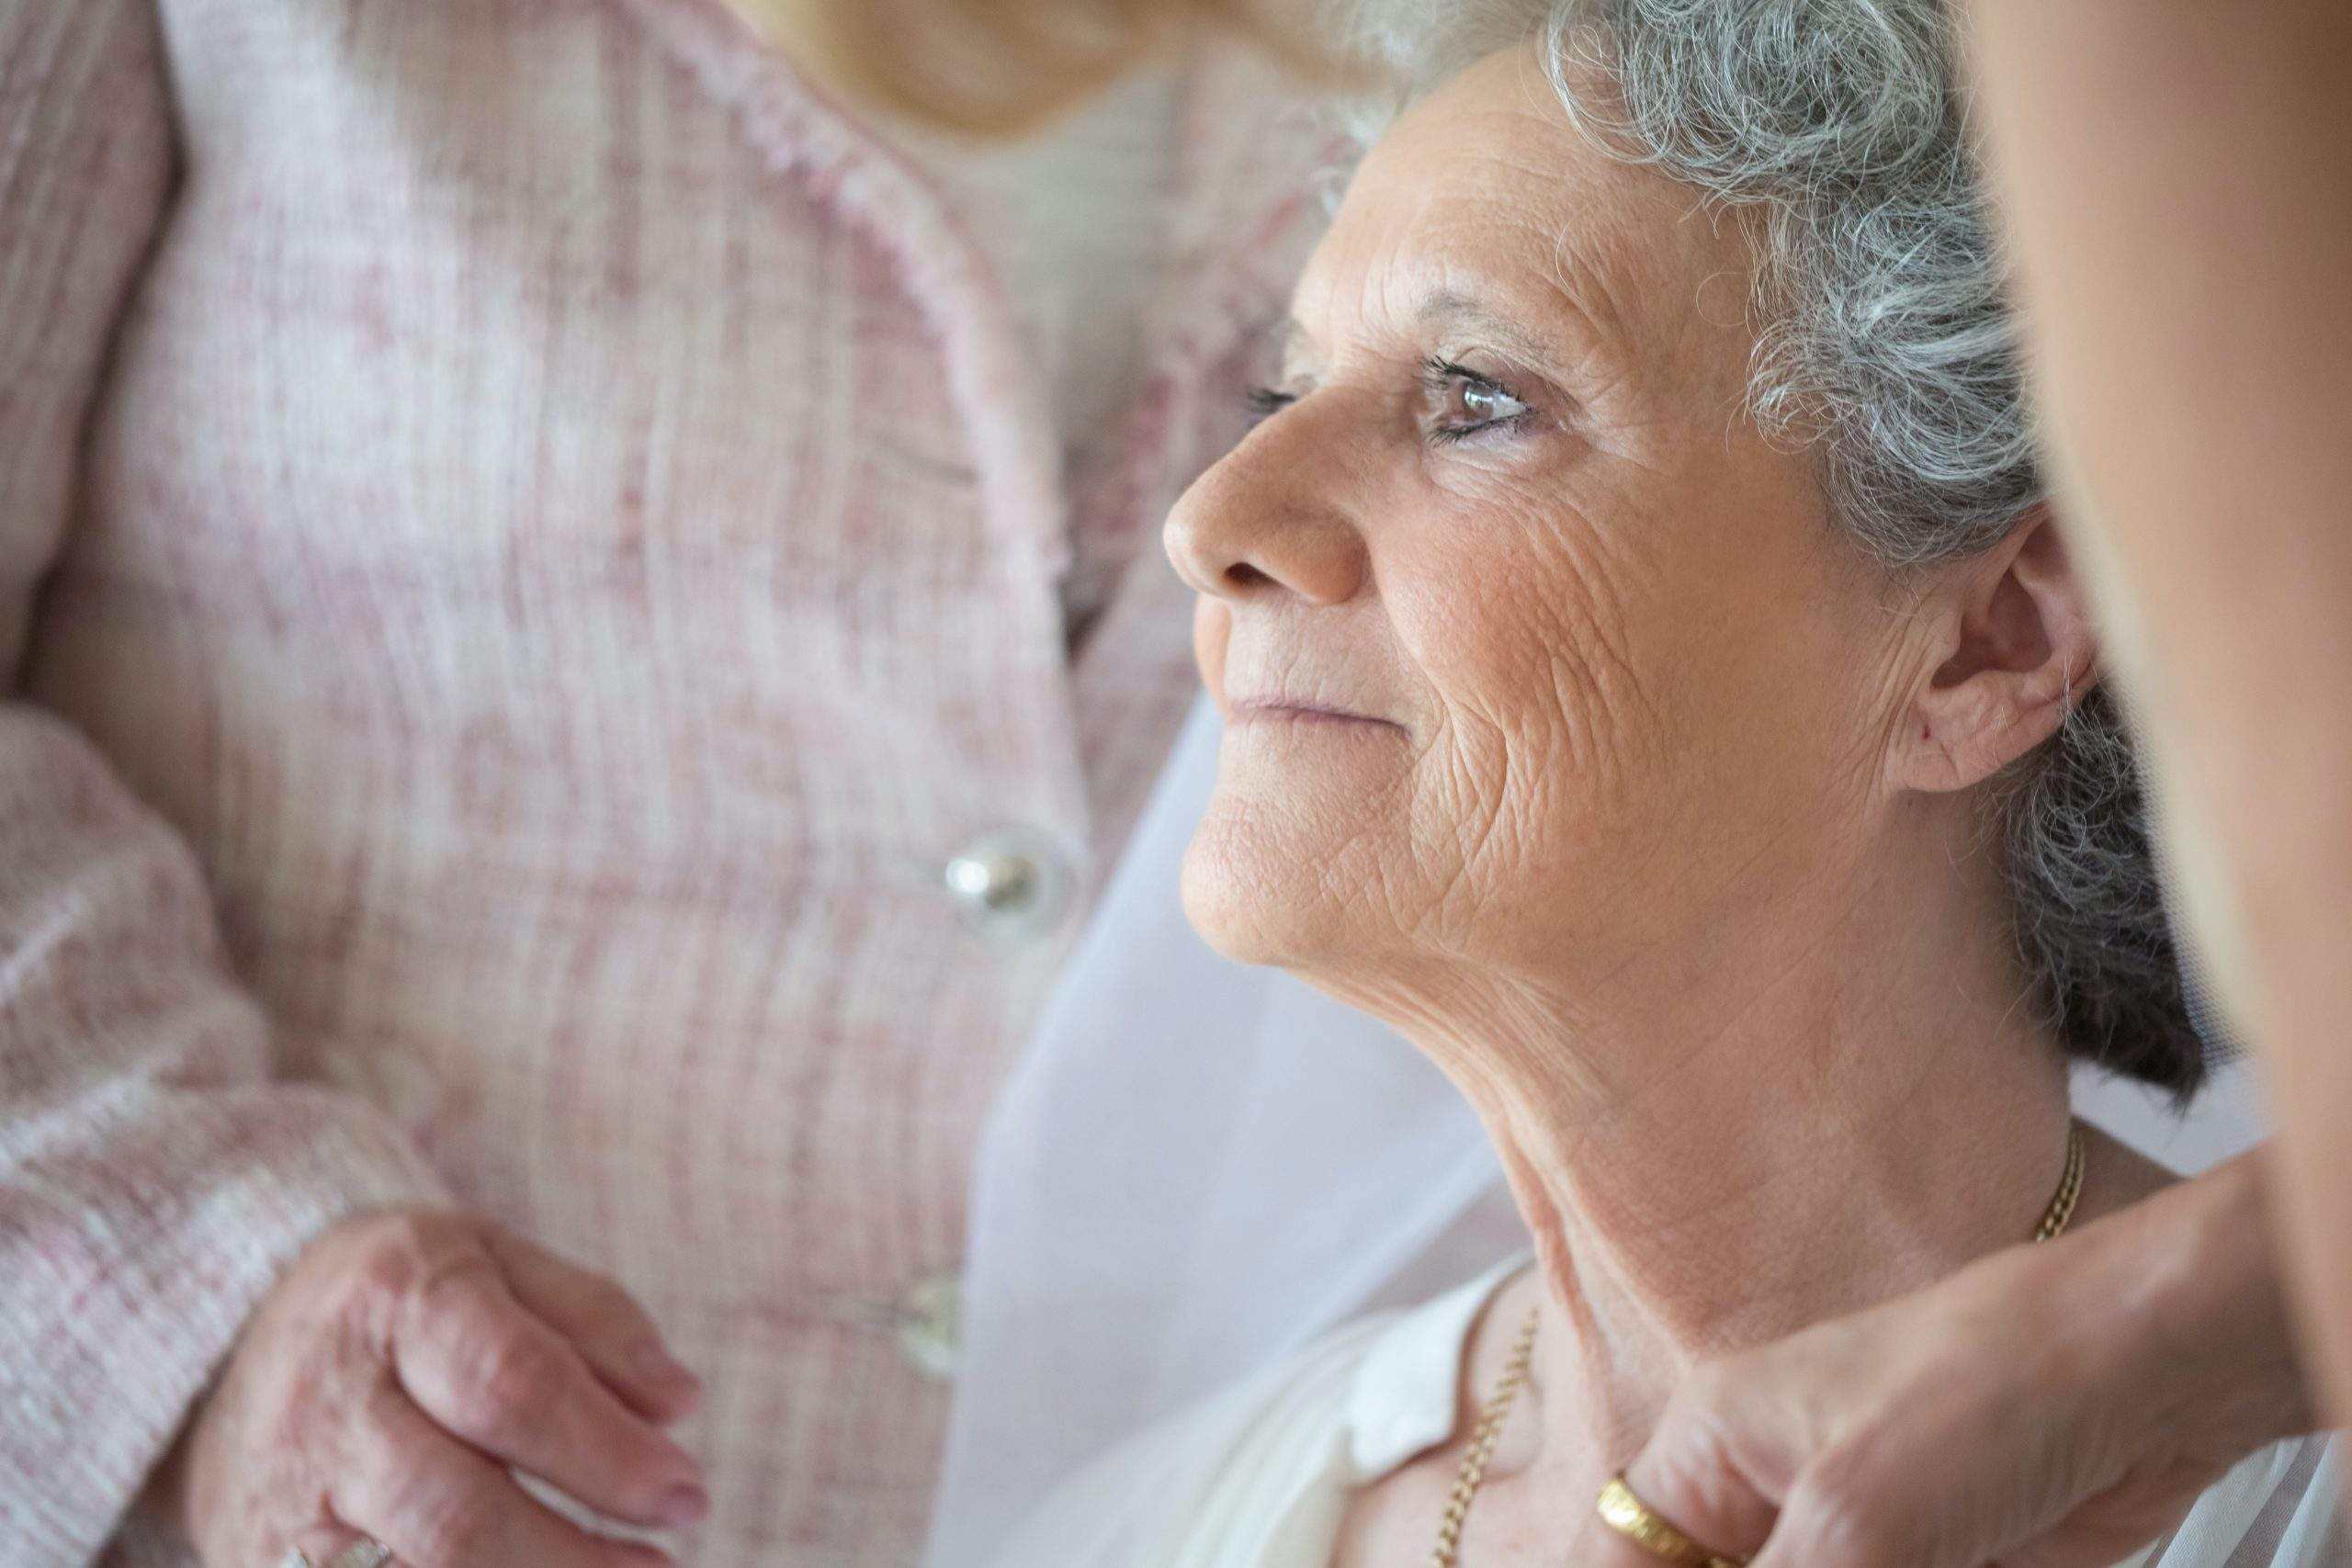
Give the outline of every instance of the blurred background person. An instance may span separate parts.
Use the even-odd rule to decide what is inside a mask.
[[[2213,987],[2257,1058],[2278,1111],[2279,1215],[2302,1320],[2338,1420],[2352,1420],[2352,10],[2330,0],[2278,0],[2238,13],[2170,0],[2153,5],[1971,0],[1966,7],[1996,188],[2015,253],[2037,400],[2047,412],[2121,669],[2140,694],[2168,840],[2184,873],[2184,912],[2211,958]]]
[[[0,0],[0,621],[13,685],[0,725],[0,1548],[11,1563],[332,1562],[374,1539],[415,1568],[640,1562],[526,1496],[511,1465],[712,1565],[909,1562],[922,1540],[954,1369],[967,1176],[980,1120],[1193,695],[1182,597],[1156,545],[1167,503],[1243,426],[1242,388],[1320,211],[1303,191],[1313,148],[1245,20],[1175,49],[1149,29],[1094,31],[1082,85],[1117,84],[1014,146],[889,129],[811,87],[763,37],[777,17],[697,0],[269,0],[229,9],[174,0]]]

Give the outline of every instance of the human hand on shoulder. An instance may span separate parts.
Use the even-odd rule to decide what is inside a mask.
[[[2204,1490],[2250,1452],[2316,1424],[2293,1349],[2264,1216],[2260,1150],[2048,1245],[2002,1251],[1922,1292],[1702,1367],[1678,1392],[1624,1480],[1643,1504],[1718,1554],[1770,1568],[2107,1568],[2177,1524]],[[1660,1561],[1592,1515],[1566,1559],[1584,1568],[1657,1568]]]

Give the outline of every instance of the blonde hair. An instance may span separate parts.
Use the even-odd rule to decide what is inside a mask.
[[[1204,39],[1224,38],[1255,47],[1299,73],[1322,78],[1331,68],[1307,26],[1276,20],[1267,0],[729,0],[749,21],[829,85],[887,113],[935,129],[982,136],[1015,136],[1047,122],[1148,62],[1175,53]]]

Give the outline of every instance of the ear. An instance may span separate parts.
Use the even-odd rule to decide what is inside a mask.
[[[1934,601],[1940,657],[1925,686],[1914,694],[1906,726],[1895,736],[1894,773],[1898,784],[1927,792],[1960,791],[1988,779],[2053,736],[2076,701],[2099,680],[2098,652],[2085,591],[2046,506],[2036,506],[1996,549],[1960,567],[1951,592]]]

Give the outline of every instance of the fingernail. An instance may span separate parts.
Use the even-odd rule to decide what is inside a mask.
[[[707,1515],[709,1505],[707,1495],[700,1486],[688,1483],[677,1486],[665,1495],[658,1511],[661,1523],[669,1528],[683,1528],[699,1523]]]

